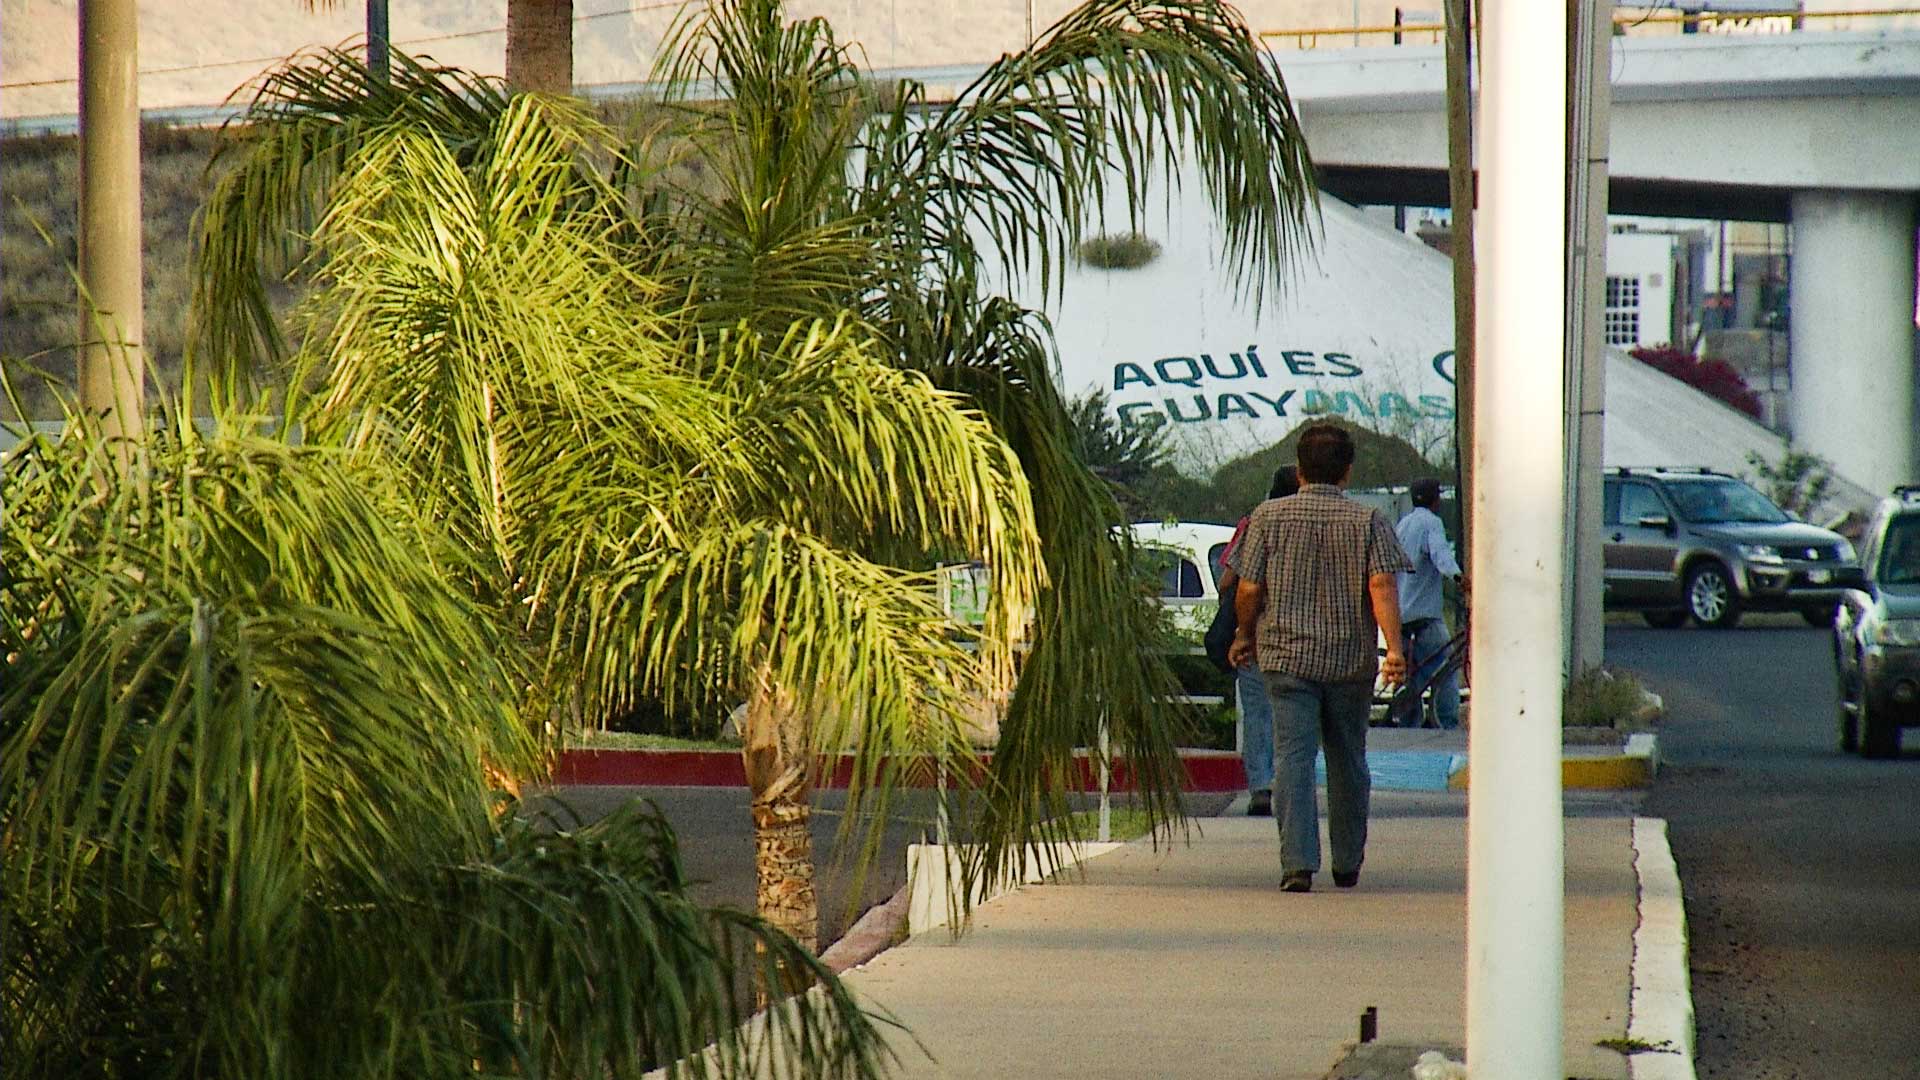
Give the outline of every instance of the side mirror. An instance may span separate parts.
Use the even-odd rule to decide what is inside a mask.
[[[1664,531],[1671,531],[1673,526],[1671,518],[1663,514],[1655,514],[1642,517],[1636,523],[1638,527],[1657,529]]]

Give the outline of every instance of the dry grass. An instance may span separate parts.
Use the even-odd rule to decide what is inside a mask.
[[[1639,681],[1630,674],[1602,667],[1591,667],[1569,681],[1563,704],[1563,726],[1635,730],[1642,726],[1637,718],[1645,703],[1645,692]]]

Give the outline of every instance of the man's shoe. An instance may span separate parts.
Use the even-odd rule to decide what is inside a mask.
[[[1284,873],[1280,887],[1282,892],[1299,893],[1311,892],[1313,874],[1309,871],[1292,871]]]
[[[1264,817],[1272,817],[1272,795],[1270,791],[1256,791],[1251,794],[1247,812],[1247,816]]]
[[[1332,875],[1334,884],[1341,888],[1351,888],[1357,885],[1359,878],[1359,870],[1347,872],[1334,871]]]

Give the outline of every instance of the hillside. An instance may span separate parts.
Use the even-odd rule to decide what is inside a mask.
[[[73,346],[80,332],[73,268],[78,190],[77,142],[70,137],[46,137],[0,139],[0,191],[6,195],[0,217],[0,354],[11,360],[26,359],[70,382],[74,376]],[[207,184],[206,169],[217,134],[210,130],[175,130],[150,125],[143,133],[143,240],[145,247],[145,326],[149,352],[163,379],[177,385],[186,312],[191,292],[189,267],[191,222]],[[42,412],[50,405],[44,395],[33,394],[29,411]]]

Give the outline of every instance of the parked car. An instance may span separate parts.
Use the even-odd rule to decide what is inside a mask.
[[[1604,581],[1606,609],[1639,611],[1653,627],[1676,628],[1690,619],[1702,627],[1731,628],[1746,611],[1798,612],[1810,625],[1829,626],[1844,593],[1862,582],[1852,544],[1835,532],[1796,520],[1739,478],[1702,468],[1610,468],[1604,480]]]
[[[1877,506],[1861,539],[1862,582],[1845,594],[1834,624],[1834,649],[1840,694],[1840,748],[1872,758],[1898,755],[1902,727],[1920,726],[1920,485],[1901,487]]]

